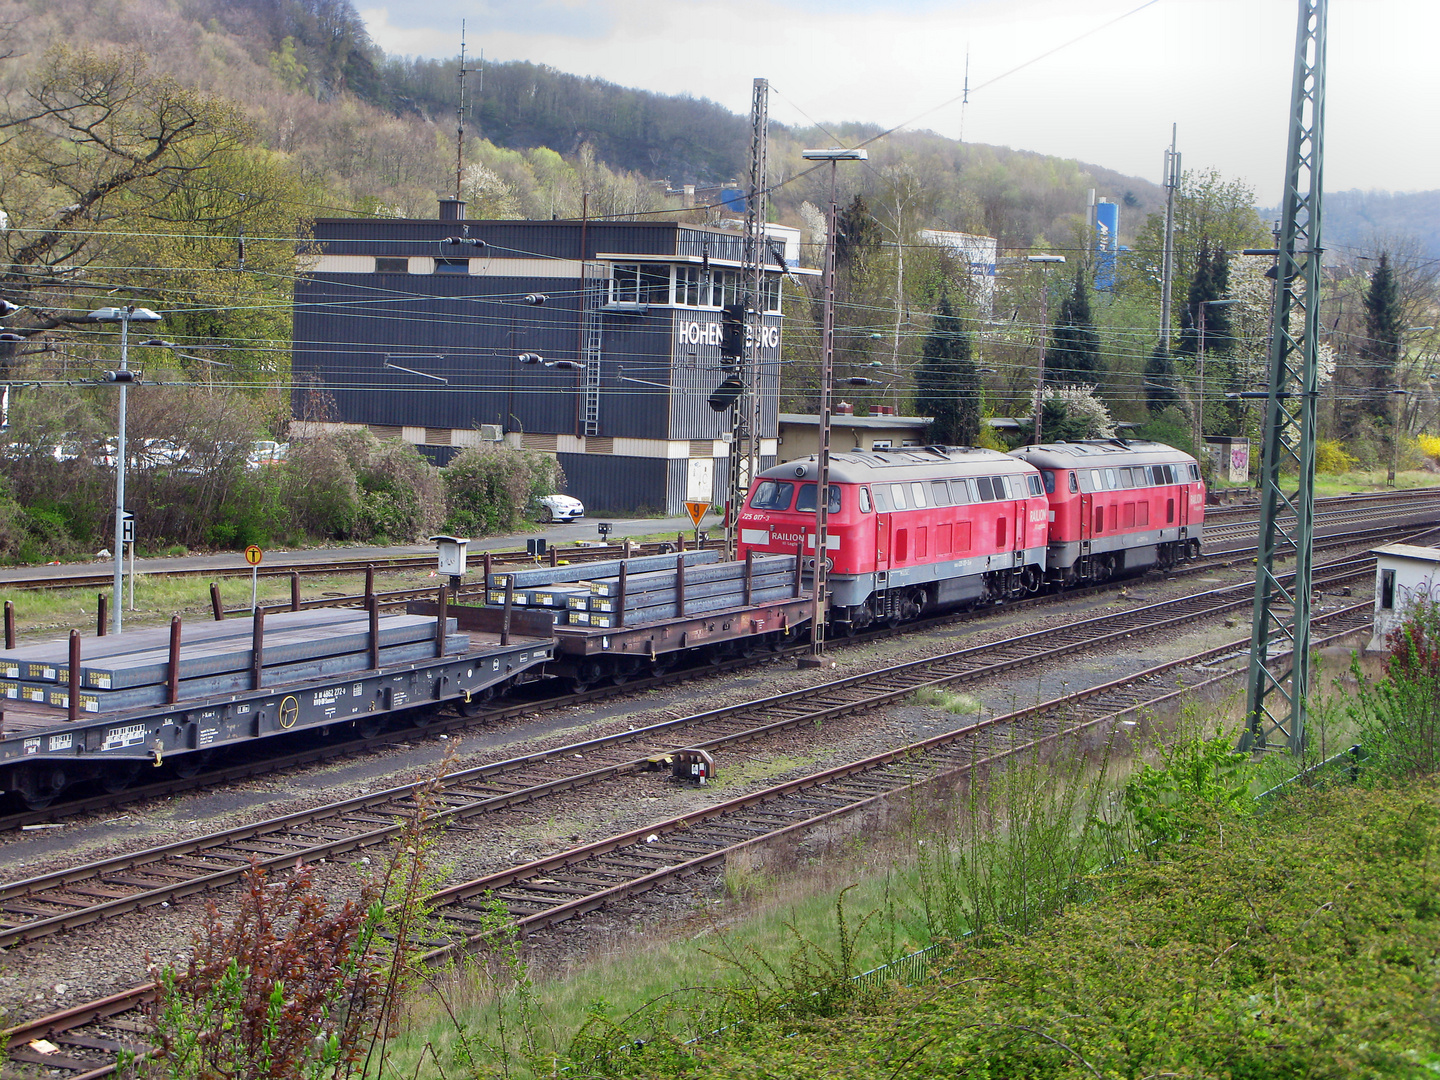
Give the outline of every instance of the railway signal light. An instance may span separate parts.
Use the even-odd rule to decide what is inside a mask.
[[[726,377],[708,398],[709,407],[716,412],[723,412],[737,402],[743,390],[743,383],[737,375],[732,374]]]
[[[724,306],[722,310],[722,328],[720,350],[722,361],[737,362],[743,357],[745,342],[745,307],[741,302]]]

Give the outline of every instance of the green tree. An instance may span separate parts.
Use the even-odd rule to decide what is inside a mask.
[[[1102,375],[1099,336],[1091,312],[1090,301],[1083,268],[1077,268],[1072,289],[1062,302],[1058,318],[1046,351],[1046,381],[1051,384],[1096,383]]]
[[[1212,303],[1225,298],[1229,288],[1229,262],[1227,252],[1222,247],[1212,247],[1208,239],[1202,241],[1181,318],[1181,334],[1178,353],[1184,356],[1196,356],[1201,343],[1202,304],[1203,304],[1204,346],[1207,355],[1228,351],[1233,342],[1230,319],[1226,306]]]
[[[1364,399],[1364,409],[1379,420],[1388,421],[1393,407],[1388,392],[1395,387],[1404,326],[1404,316],[1400,305],[1395,275],[1387,252],[1381,252],[1364,299],[1365,320],[1364,337],[1360,351],[1367,392]]]
[[[1173,361],[1165,344],[1156,347],[1146,362],[1144,369],[1145,391],[1146,404],[1152,414],[1161,412],[1168,407],[1175,405],[1178,400],[1178,394],[1175,388],[1175,373]]]
[[[981,410],[981,390],[978,370],[972,358],[970,341],[956,316],[947,290],[941,293],[931,330],[924,341],[921,360],[916,376],[916,408],[921,414],[933,417],[929,430],[932,441],[938,444],[957,445],[972,445],[978,436]]]

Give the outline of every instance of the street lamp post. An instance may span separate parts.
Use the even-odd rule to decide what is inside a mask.
[[[831,416],[833,388],[835,250],[835,238],[837,215],[837,164],[841,161],[861,161],[869,159],[865,149],[832,147],[827,149],[805,150],[801,156],[806,160],[831,162],[830,195],[824,265],[818,468],[816,498],[815,558],[813,579],[812,636],[812,651],[798,660],[801,666],[823,666],[826,591],[828,580],[828,518]]]
[[[1197,345],[1197,399],[1194,414],[1194,427],[1193,440],[1196,458],[1203,463],[1206,459],[1204,452],[1203,435],[1204,381],[1205,350],[1206,346],[1206,308],[1210,306],[1228,306],[1239,302],[1234,299],[1219,299],[1198,302],[1199,312],[1198,320],[1199,334]]]
[[[135,373],[128,369],[128,328],[131,322],[157,323],[162,317],[152,310],[129,305],[121,308],[112,307],[93,310],[88,317],[90,321],[103,323],[118,322],[121,328],[120,357],[119,370],[105,373],[107,380],[116,384],[119,390],[116,459],[116,494],[114,540],[114,579],[112,603],[113,631],[118,634],[123,630],[122,603],[125,505],[126,437],[127,387],[135,378]]]
[[[1037,385],[1035,393],[1033,443],[1039,446],[1042,436],[1042,404],[1046,362],[1046,349],[1049,329],[1048,320],[1048,271],[1042,279],[1041,314],[1042,323],[1038,366]],[[1064,264],[1066,260],[1065,256],[1051,255],[1027,255],[1027,262],[1041,264],[1047,267],[1054,264]]]

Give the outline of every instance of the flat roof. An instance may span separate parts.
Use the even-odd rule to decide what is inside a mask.
[[[933,422],[933,417],[889,415],[869,415],[859,416],[847,413],[843,414],[832,413],[831,422],[832,427],[839,425],[858,427],[889,428],[914,427],[927,425]],[[820,419],[819,415],[788,413],[781,412],[778,417],[778,422],[818,427]]]
[[[1405,558],[1435,563],[1440,563],[1440,549],[1400,543],[1380,546],[1370,552],[1378,556],[1387,556],[1395,558]]]

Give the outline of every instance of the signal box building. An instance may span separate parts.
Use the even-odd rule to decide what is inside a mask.
[[[293,363],[296,434],[364,426],[382,438],[401,437],[442,465],[463,447],[494,441],[555,454],[565,471],[568,492],[586,503],[587,512],[653,510],[678,515],[687,500],[720,502],[726,494],[733,407],[717,412],[708,401],[729,372],[721,358],[722,308],[744,300],[743,233],[675,222],[465,221],[462,202],[444,200],[439,219],[323,219],[315,222],[313,263],[295,290]],[[762,468],[776,462],[782,275],[799,250],[794,237],[781,235],[765,244],[762,330],[757,371]]]

